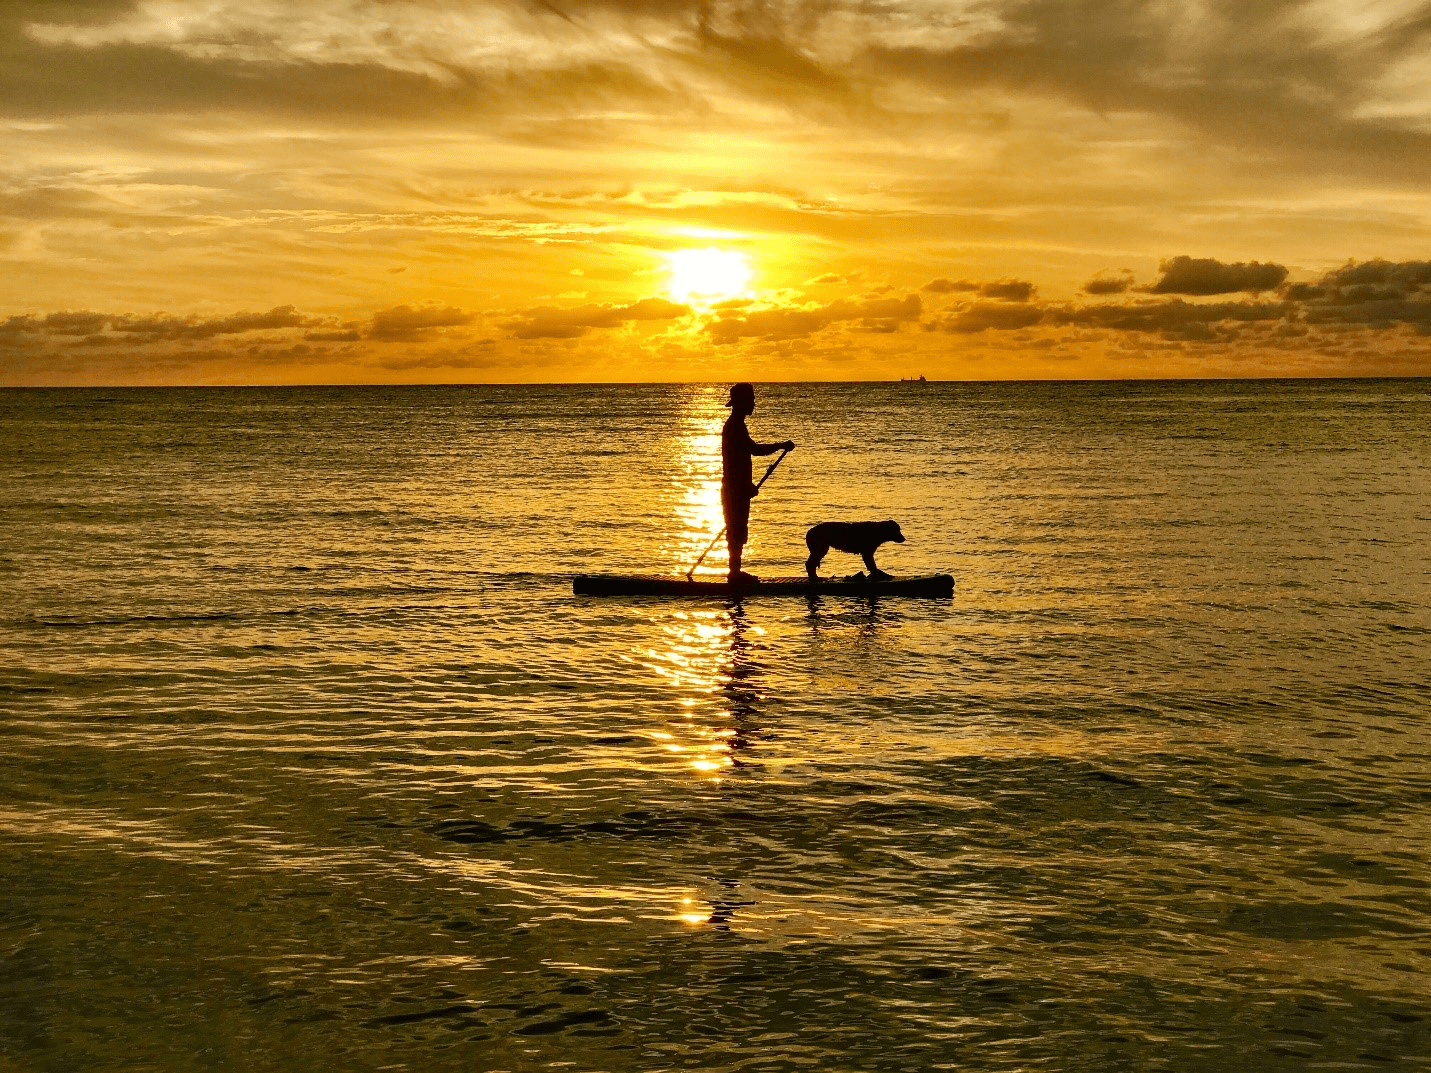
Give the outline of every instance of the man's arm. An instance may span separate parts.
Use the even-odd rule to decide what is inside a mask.
[[[781,451],[793,451],[795,447],[794,442],[789,440],[777,443],[763,444],[751,441],[749,445],[752,455],[765,456]]]

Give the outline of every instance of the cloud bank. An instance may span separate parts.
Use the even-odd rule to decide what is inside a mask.
[[[643,330],[622,344],[636,358],[686,361],[691,369],[729,367],[731,351],[743,362],[774,353],[836,362],[832,372],[853,353],[883,354],[892,360],[938,357],[988,343],[1007,353],[1042,353],[1043,360],[1084,363],[1109,354],[1167,354],[1170,347],[1194,359],[1217,360],[1220,372],[1257,373],[1269,354],[1292,350],[1349,359],[1374,372],[1377,353],[1390,354],[1390,370],[1431,369],[1431,262],[1375,260],[1346,263],[1311,280],[1284,282],[1264,295],[1267,264],[1181,257],[1166,259],[1159,281],[1219,291],[1210,295],[1163,294],[1153,284],[1116,293],[1041,300],[1032,281],[991,280],[935,292],[934,300],[869,292],[820,304],[791,294],[731,299],[704,309],[653,295],[623,304],[541,305],[513,313],[482,313],[451,306],[393,306],[345,323],[286,304],[263,313],[241,312],[207,318],[84,310],[19,314],[0,322],[0,349],[8,382],[23,382],[45,368],[77,369],[85,354],[102,353],[113,369],[258,363],[257,367],[321,368],[340,360],[372,375],[394,373],[444,375],[560,366],[569,345],[586,346],[587,375],[608,366],[612,342],[638,326]],[[1221,289],[1234,284],[1257,291],[1230,299]]]
[[[594,0],[579,5],[511,0],[57,0],[0,7],[0,132],[9,166],[0,183],[0,381],[126,376],[323,375],[708,376],[747,360],[752,375],[880,375],[914,361],[962,375],[1067,375],[1123,375],[1124,360],[1183,373],[1205,359],[1227,372],[1422,370],[1431,201],[1431,1],[1361,4],[1338,0],[1197,4],[1142,0]],[[756,282],[739,304],[700,309],[671,301],[660,280],[666,254],[713,245],[749,256]]]

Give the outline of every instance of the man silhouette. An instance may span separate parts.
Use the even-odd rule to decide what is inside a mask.
[[[729,556],[729,581],[733,583],[756,583],[759,579],[741,570],[743,549],[748,537],[748,526],[751,500],[757,493],[752,477],[752,455],[763,456],[795,449],[793,441],[765,444],[753,441],[744,421],[755,409],[754,386],[743,381],[731,387],[727,404],[732,411],[722,430],[722,483],[721,494]]]

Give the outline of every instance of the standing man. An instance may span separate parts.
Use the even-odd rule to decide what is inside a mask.
[[[748,526],[751,500],[757,493],[752,477],[752,455],[771,455],[778,451],[793,451],[794,442],[763,444],[753,441],[744,421],[755,409],[754,389],[750,383],[742,382],[731,387],[727,404],[732,411],[722,430],[722,485],[721,494],[729,556],[729,581],[733,583],[756,583],[759,579],[741,570],[743,549],[748,537]]]

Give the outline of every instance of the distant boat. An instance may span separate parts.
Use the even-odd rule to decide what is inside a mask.
[[[922,374],[917,377],[901,378],[899,382],[902,383],[928,383],[927,378]]]

